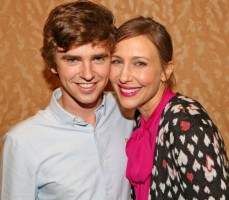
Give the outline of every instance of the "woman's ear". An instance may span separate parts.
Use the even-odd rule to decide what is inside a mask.
[[[57,73],[56,68],[51,67],[50,69],[53,74],[58,74],[58,71]]]
[[[174,70],[174,65],[172,61],[168,62],[166,66],[165,65],[164,70],[162,74],[161,79],[162,82],[166,82],[170,77],[172,74]]]

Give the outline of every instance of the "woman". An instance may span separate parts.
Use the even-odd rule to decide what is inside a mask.
[[[203,107],[196,101],[180,94],[172,92],[172,88],[175,84],[173,73],[173,48],[171,38],[165,27],[150,18],[139,17],[128,21],[121,26],[118,30],[116,47],[113,53],[110,79],[120,101],[121,105],[127,108],[137,108],[140,113],[140,124],[127,142],[126,151],[128,157],[128,161],[126,173],[127,177],[133,186],[137,200],[154,199],[164,200],[169,199],[229,199],[229,167],[223,140],[220,135],[217,128],[212,121]]]

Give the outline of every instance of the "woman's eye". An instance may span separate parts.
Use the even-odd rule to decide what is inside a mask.
[[[112,59],[111,64],[118,65],[116,64],[121,64],[121,61],[116,59],[114,60],[113,61]]]
[[[137,66],[146,66],[147,64],[147,63],[140,61],[139,61],[134,64]]]

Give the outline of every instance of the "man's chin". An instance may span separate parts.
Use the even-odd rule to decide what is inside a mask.
[[[80,102],[79,100],[78,103],[81,107],[88,108],[96,108],[101,104],[102,100],[102,95],[99,95],[99,97],[93,97],[89,96],[85,98],[82,98]]]

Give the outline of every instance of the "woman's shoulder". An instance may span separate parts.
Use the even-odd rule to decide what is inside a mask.
[[[171,103],[173,105],[178,105],[187,106],[194,105],[198,107],[203,108],[203,107],[197,100],[190,97],[184,95],[180,93],[176,93],[176,95],[168,102]]]
[[[168,122],[169,120],[173,125],[178,124],[180,124],[180,126],[190,124],[190,125],[198,127],[198,129],[202,127],[203,128],[205,127],[217,129],[207,112],[203,106],[196,100],[192,98],[183,95],[179,93],[175,93],[177,94],[169,101],[164,110],[163,118],[164,123]]]
[[[190,97],[182,95],[183,94],[177,93],[176,94],[168,103],[165,108],[165,112],[169,113],[173,113],[175,114],[177,113],[187,115],[192,115],[192,116],[196,115],[205,114],[207,115],[207,112],[203,106],[196,100]]]

